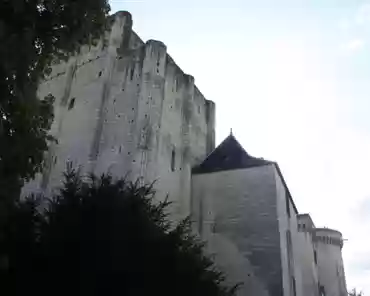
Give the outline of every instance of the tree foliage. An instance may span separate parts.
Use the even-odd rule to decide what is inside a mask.
[[[45,98],[37,99],[37,89],[39,82],[50,70],[51,62],[56,59],[65,59],[70,55],[77,52],[82,44],[87,44],[100,35],[109,9],[108,0],[1,0],[0,5],[0,200],[16,197],[23,180],[31,178],[41,170],[44,152],[47,148],[48,142],[47,134],[52,121],[52,95]]]
[[[349,293],[348,291],[348,295],[351,296],[363,296],[363,293],[362,292],[358,292],[356,289],[352,289]]]
[[[154,192],[151,186],[143,186],[123,180],[113,181],[111,176],[93,177],[88,181],[83,181],[74,170],[66,174],[66,180],[60,193],[47,202],[46,210],[39,210],[40,199],[32,197],[23,202],[17,202],[17,209],[11,217],[10,226],[6,230],[6,239],[2,251],[7,256],[7,267],[3,269],[0,278],[4,280],[1,286],[7,287],[9,295],[31,293],[57,295],[182,295],[235,295],[235,288],[225,287],[223,274],[215,269],[213,262],[203,254],[203,245],[191,232],[190,221],[186,219],[176,225],[171,225],[167,216],[166,209],[168,202],[157,203],[153,201]]]

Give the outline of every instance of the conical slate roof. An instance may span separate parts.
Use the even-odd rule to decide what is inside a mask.
[[[250,156],[232,134],[230,134],[202,163],[198,165],[193,168],[192,172],[196,174],[208,173],[220,171],[239,169],[246,168],[261,166],[272,163],[263,159]]]

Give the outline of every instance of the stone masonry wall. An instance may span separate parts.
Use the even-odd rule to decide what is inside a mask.
[[[282,269],[280,245],[280,236],[278,219],[275,171],[273,164],[260,167],[224,171],[206,174],[197,174],[192,176],[192,212],[197,231],[206,242],[211,252],[215,253],[216,262],[224,269],[232,283],[240,281],[244,282],[244,290],[240,290],[240,295],[262,295],[279,296],[283,295],[282,278]]]
[[[74,167],[81,167],[82,172],[92,172],[99,174],[108,172],[117,177],[141,178],[144,183],[156,181],[157,197],[162,200],[167,194],[174,203],[173,209],[174,215],[188,215],[190,208],[190,167],[206,156],[214,147],[214,103],[205,99],[194,83],[194,78],[184,73],[167,53],[166,47],[162,42],[151,40],[145,43],[132,31],[131,15],[126,12],[117,12],[113,19],[111,30],[106,32],[97,46],[83,47],[80,54],[70,58],[69,62],[54,64],[51,75],[39,86],[39,95],[43,96],[52,93],[56,98],[54,108],[55,118],[51,131],[58,143],[52,144],[46,157],[46,170],[23,188],[23,195],[36,191],[48,193],[61,184],[62,172],[66,169],[66,161],[71,161]]]
[[[289,197],[289,193],[283,183],[283,182],[274,165],[273,164],[274,175],[276,187],[278,226],[279,227],[281,260],[283,294],[285,296],[301,296],[302,294],[301,271],[299,257],[298,246],[297,242],[299,242],[297,226],[297,214],[290,198]],[[288,245],[287,232],[290,232],[291,242],[291,246]]]

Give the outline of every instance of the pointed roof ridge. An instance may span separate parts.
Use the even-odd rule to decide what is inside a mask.
[[[244,148],[236,138],[232,132],[213,150],[211,154],[219,147],[224,143],[228,141],[232,141],[231,140],[235,141],[236,144],[243,150],[248,154]]]
[[[203,162],[193,168],[193,173],[208,173],[220,171],[237,169],[253,167],[265,165],[272,163],[261,158],[256,158],[248,154],[241,144],[239,142],[231,132],[205,159]]]
[[[247,154],[249,155],[242,145],[240,143],[236,138],[234,134],[232,133],[230,133],[217,147],[213,150],[211,154],[219,147],[225,142],[230,141],[231,141],[231,140],[235,142],[235,144],[237,144],[240,148],[241,149]]]
[[[248,153],[231,132],[219,145],[210,152],[202,162],[202,163],[206,161],[210,156],[214,154],[214,152],[221,148],[222,146],[226,145],[227,141],[233,140],[237,146],[241,148],[247,155],[249,155]],[[200,162],[199,166],[201,164]]]

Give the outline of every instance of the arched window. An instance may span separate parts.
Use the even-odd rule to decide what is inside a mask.
[[[173,148],[171,154],[171,171],[175,171],[175,158],[176,156],[175,152],[175,148]]]

